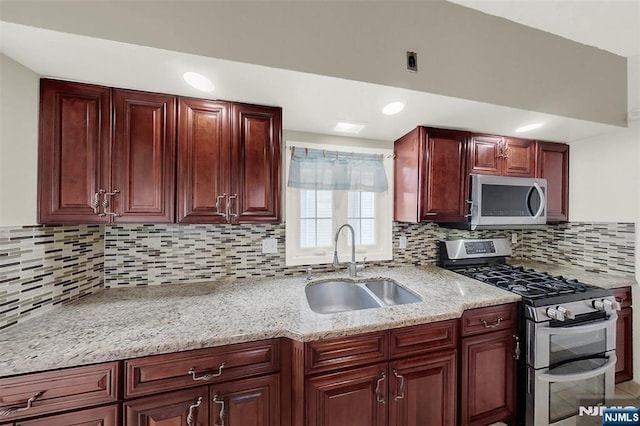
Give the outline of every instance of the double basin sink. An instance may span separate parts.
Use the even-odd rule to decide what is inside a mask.
[[[420,302],[422,298],[392,280],[386,279],[374,279],[366,281],[354,281],[343,279],[337,279],[329,281],[308,284],[305,290],[307,300],[311,309],[316,313],[327,314],[388,306]]]

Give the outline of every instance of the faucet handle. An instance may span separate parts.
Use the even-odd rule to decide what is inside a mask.
[[[361,265],[356,265],[356,269],[357,271],[361,271],[365,269],[366,261],[367,257],[365,256]]]

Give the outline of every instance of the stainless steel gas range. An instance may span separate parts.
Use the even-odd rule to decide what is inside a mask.
[[[574,425],[582,401],[606,403],[604,398],[614,396],[615,347],[617,310],[621,308],[609,290],[562,277],[557,277],[533,270],[508,265],[505,258],[512,254],[509,241],[505,239],[483,239],[479,240],[457,240],[440,242],[440,266],[461,274],[521,295],[523,299],[519,305],[519,333],[522,346],[518,367],[518,383],[519,423],[529,426]]]

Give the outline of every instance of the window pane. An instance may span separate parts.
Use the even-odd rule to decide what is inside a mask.
[[[373,218],[375,215],[375,194],[372,192],[362,192],[361,195],[360,207],[361,217]]]
[[[300,247],[306,248],[315,246],[315,219],[300,219]]]
[[[312,218],[316,216],[316,196],[315,191],[311,190],[300,190],[300,199],[301,203],[300,210],[300,214],[301,218]]]
[[[360,244],[370,245],[375,244],[375,238],[374,219],[370,219],[362,218],[360,226]]]
[[[316,247],[325,247],[332,246],[333,241],[332,240],[333,237],[331,228],[332,226],[332,219],[317,219],[317,236]]]
[[[349,220],[348,218],[348,223],[354,228],[355,234],[355,239],[356,245],[362,244],[360,242],[360,219],[356,218],[350,218]],[[351,246],[351,235],[347,235],[347,242],[348,246]],[[344,231],[347,232],[349,231]]]
[[[314,191],[317,192],[317,213],[316,217],[328,218],[332,218],[332,191]]]
[[[360,217],[360,192],[348,192],[348,217]]]

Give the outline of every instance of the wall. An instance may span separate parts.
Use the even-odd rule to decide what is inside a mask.
[[[623,57],[497,17],[445,1],[323,2],[319,1],[165,2],[128,1],[81,2],[65,0],[23,1],[5,0],[1,2],[3,20],[66,32],[218,58],[373,83],[622,126],[626,109],[626,63]],[[418,52],[418,73],[409,73],[405,69],[406,51]]]
[[[0,124],[0,226],[31,224],[36,224],[37,143],[39,96],[39,76],[0,52]]]

